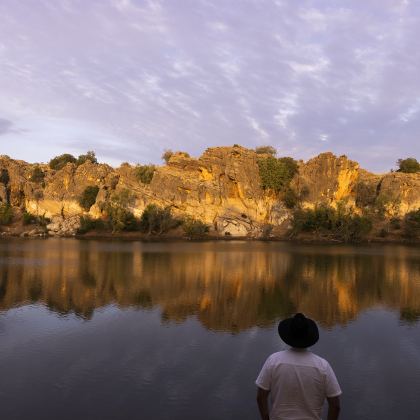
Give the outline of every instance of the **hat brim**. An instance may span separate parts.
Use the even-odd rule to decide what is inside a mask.
[[[315,344],[319,339],[319,333],[318,328],[316,324],[313,320],[306,318],[307,323],[308,327],[303,335],[297,337],[291,334],[291,328],[292,318],[288,318],[280,322],[278,326],[278,332],[282,340],[287,344],[293,347],[298,348],[306,348],[311,346]]]

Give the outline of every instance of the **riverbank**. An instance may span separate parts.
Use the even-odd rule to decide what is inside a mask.
[[[389,244],[420,245],[420,239],[409,239],[394,235],[386,237],[378,237],[372,236],[356,241],[346,241],[320,235],[301,234],[296,236],[285,235],[281,236],[254,237],[244,236],[217,235],[210,233],[204,236],[193,237],[189,237],[179,231],[158,235],[149,235],[137,231],[127,232],[95,231],[91,231],[82,234],[62,235],[51,235],[40,227],[23,230],[21,229],[12,229],[0,231],[0,238],[23,238],[27,239],[38,238],[73,238],[83,240],[111,240],[134,241],[150,242],[193,241],[199,242],[208,241],[218,241],[223,242],[238,241],[261,242],[287,242],[299,244],[361,244]]]

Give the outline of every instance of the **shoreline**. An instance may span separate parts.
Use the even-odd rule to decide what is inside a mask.
[[[330,238],[308,237],[294,237],[296,238],[280,237],[256,238],[244,236],[214,236],[210,235],[196,238],[177,235],[147,235],[136,232],[116,233],[107,232],[99,233],[78,234],[69,236],[59,235],[48,235],[50,234],[31,236],[23,236],[17,233],[0,232],[0,240],[6,240],[11,238],[28,240],[35,239],[49,239],[53,238],[87,240],[108,240],[129,241],[152,242],[208,242],[212,241],[221,242],[243,241],[250,242],[283,242],[306,245],[356,245],[379,244],[410,245],[420,245],[420,240],[409,240],[401,238],[368,238],[358,241],[344,241]]]

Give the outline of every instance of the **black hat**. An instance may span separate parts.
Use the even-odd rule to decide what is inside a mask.
[[[289,345],[296,348],[305,348],[313,345],[319,340],[319,333],[317,325],[314,321],[306,317],[301,313],[297,313],[294,317],[285,319],[280,322],[278,326],[278,332],[282,340]]]

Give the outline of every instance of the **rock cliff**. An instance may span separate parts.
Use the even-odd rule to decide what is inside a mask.
[[[182,153],[175,153],[164,166],[157,166],[150,184],[144,184],[137,179],[135,166],[124,164],[117,169],[105,164],[95,164],[88,161],[80,166],[70,162],[60,170],[52,170],[47,165],[27,163],[4,156],[0,156],[0,202],[8,203],[18,211],[23,211],[55,219],[54,234],[60,234],[57,226],[66,225],[67,233],[69,224],[62,221],[80,215],[89,215],[95,218],[101,217],[103,206],[113,193],[130,190],[134,198],[130,204],[130,210],[138,217],[149,203],[163,207],[170,206],[176,215],[191,216],[208,224],[215,235],[258,237],[263,235],[268,226],[279,234],[287,232],[291,213],[278,194],[262,189],[257,161],[259,156],[252,150],[239,146],[209,148],[197,159]],[[358,163],[351,161],[345,156],[337,157],[331,153],[324,153],[306,162],[299,162],[299,170],[290,184],[291,189],[299,198],[303,207],[313,207],[321,203],[336,207],[341,203],[357,212],[380,201],[387,216],[401,217],[409,211],[420,208],[420,174],[389,173],[382,175],[372,174],[360,168]],[[79,199],[86,187],[96,185],[99,189],[95,202],[87,212],[79,206]],[[43,179],[34,179],[34,170],[38,166],[43,172]]]

